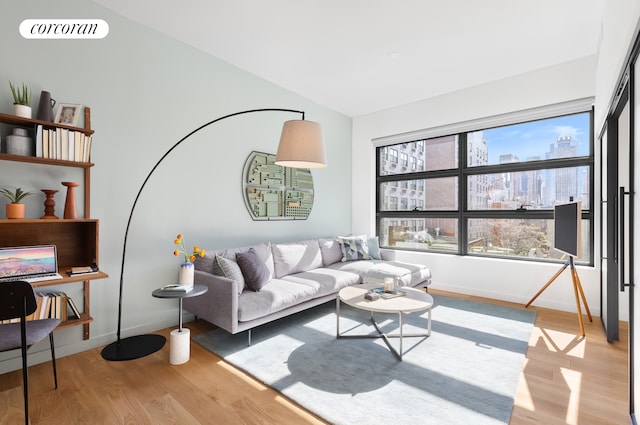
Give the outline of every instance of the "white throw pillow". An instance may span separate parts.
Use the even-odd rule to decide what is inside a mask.
[[[275,277],[280,278],[284,276],[317,268],[322,267],[322,258],[318,242],[314,239],[294,243],[278,244],[272,244],[272,251],[274,263]]]

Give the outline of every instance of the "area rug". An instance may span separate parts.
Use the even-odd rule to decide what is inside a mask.
[[[369,424],[444,424],[477,425],[508,424],[519,377],[536,314],[530,311],[435,294],[432,312],[432,333],[430,337],[405,338],[403,360],[399,361],[389,350],[382,339],[336,339],[335,302],[331,302],[254,329],[250,347],[246,332],[234,335],[218,329],[193,337],[198,343],[332,424],[356,425]],[[342,304],[340,331],[355,334],[375,333],[367,313]],[[425,332],[427,312],[404,315],[404,333]],[[383,330],[391,332],[397,328],[397,315],[375,315]],[[390,342],[397,348],[399,341],[393,338]]]

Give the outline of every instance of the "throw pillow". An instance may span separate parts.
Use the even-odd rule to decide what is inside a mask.
[[[319,246],[317,240],[313,239],[294,243],[272,244],[272,251],[274,262],[275,277],[280,278],[284,276],[309,270],[323,266],[322,258]]]
[[[366,260],[370,259],[369,251],[367,241],[367,236],[361,235],[362,236],[339,237],[337,238],[340,243],[343,256],[342,261]]]
[[[270,280],[270,272],[264,262],[252,247],[249,251],[236,254],[236,260],[242,272],[247,287],[255,292],[260,291]]]
[[[318,240],[322,256],[324,267],[341,261],[343,256],[340,242],[334,238],[322,238]]]
[[[234,280],[238,282],[238,293],[241,294],[245,286],[245,281],[241,270],[237,262],[231,259],[226,258],[219,255],[216,255],[212,264],[213,274],[225,277],[229,279]]]
[[[381,256],[379,244],[379,240],[378,236],[374,236],[369,238],[368,238],[367,242],[369,255],[371,259],[378,260],[382,260]]]

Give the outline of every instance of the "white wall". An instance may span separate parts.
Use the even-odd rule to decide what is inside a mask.
[[[601,130],[608,113],[608,109],[615,93],[618,80],[622,74],[626,59],[631,48],[631,44],[638,29],[640,13],[640,2],[633,0],[618,0],[605,2],[597,65],[596,94],[597,100],[596,104],[595,125],[596,133]]]
[[[169,147],[200,125],[227,114],[255,108],[287,108],[306,111],[306,118],[323,124],[329,168],[313,171],[316,199],[308,221],[253,222],[242,198],[242,168],[251,150],[275,153],[283,121],[300,118],[299,114],[272,112],[247,115],[218,122],[193,136],[171,154],[156,171],[139,199],[130,229],[125,274],[123,337],[153,331],[177,324],[177,302],[152,298],[151,290],[176,280],[179,260],[172,255],[175,235],[182,232],[188,245],[197,244],[206,248],[239,246],[265,240],[280,241],[349,233],[351,216],[351,119],[130,21],[94,3],[79,0],[8,2],[0,15],[0,111],[11,114],[12,102],[8,81],[28,83],[33,89],[35,111],[41,90],[48,90],[57,101],[91,106],[94,134],[92,181],[92,217],[100,219],[100,267],[111,277],[91,283],[92,340],[82,342],[80,326],[56,332],[57,353],[61,356],[115,341],[120,265],[125,227],[134,197],[146,174]],[[100,18],[110,25],[109,36],[102,40],[24,40],[17,34],[20,21],[30,18]],[[60,188],[56,198],[58,215],[64,206],[64,188],[59,182],[81,178],[78,170],[0,161],[0,186],[20,186],[25,189]],[[27,217],[36,218],[42,216],[44,195],[31,197],[27,205]],[[9,361],[0,362],[0,371],[19,367],[14,353]],[[3,141],[8,129],[0,127],[0,137]],[[32,358],[49,359],[46,351]],[[0,211],[4,211],[4,201],[0,201]],[[36,350],[46,350],[46,344]]]
[[[467,89],[393,109],[355,118],[353,125],[353,233],[375,233],[375,186],[362,184],[375,179],[375,150],[372,145],[372,139],[470,121],[482,118],[585,98],[595,95],[596,57],[587,57],[582,59],[503,80]],[[398,251],[399,258],[428,265],[432,270],[434,288],[523,303],[527,303],[536,293],[561,267],[556,264],[538,264],[529,262],[427,253],[418,253]],[[536,300],[535,305],[574,312],[576,308],[570,273],[566,271]],[[578,267],[578,271],[592,314],[599,315],[599,271],[592,267]]]

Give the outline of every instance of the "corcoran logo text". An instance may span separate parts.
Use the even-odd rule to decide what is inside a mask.
[[[109,31],[109,25],[104,20],[98,19],[26,19],[20,24],[19,31],[23,38],[32,39],[100,39],[106,37]]]

